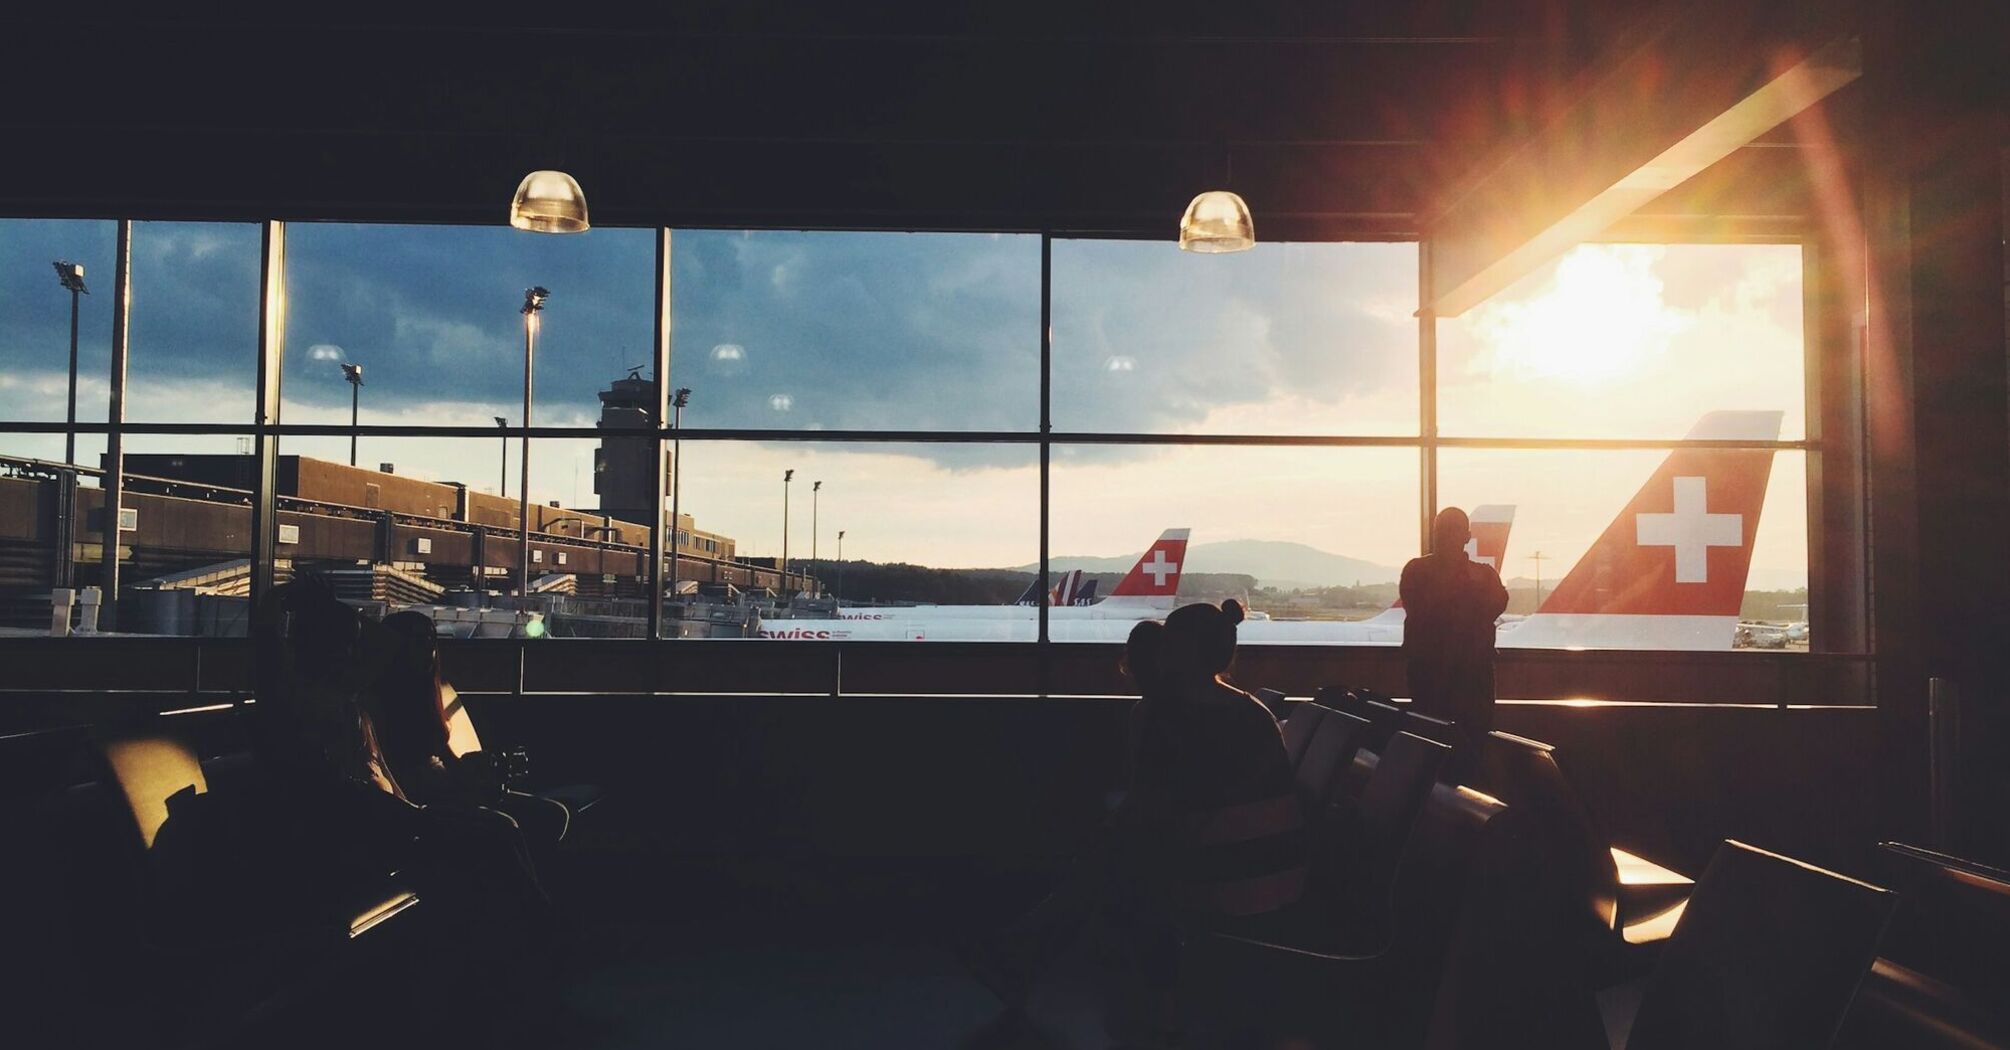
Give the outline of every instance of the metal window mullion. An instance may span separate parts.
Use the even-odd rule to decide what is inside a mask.
[[[672,352],[672,273],[671,269],[672,231],[664,226],[657,229],[655,287],[655,340],[653,348],[653,373],[649,425],[655,433],[651,483],[651,521],[650,562],[646,576],[650,596],[647,606],[647,638],[661,638],[664,599],[664,505],[665,455],[663,432],[669,399]],[[672,558],[678,556],[675,535],[679,523],[670,521]],[[681,469],[681,464],[672,463],[670,469]]]
[[[100,630],[110,631],[118,629],[119,552],[121,537],[120,523],[123,494],[123,424],[128,363],[131,293],[131,252],[132,220],[125,219],[118,222],[116,248],[106,454],[102,481],[101,538],[101,598]]]
[[[1040,376],[1039,487],[1039,585],[1036,600],[1040,691],[1043,696],[1047,691],[1047,669],[1051,652],[1049,610],[1046,598],[1050,585],[1049,567],[1051,530],[1051,458],[1052,432],[1051,400],[1052,346],[1052,235],[1044,231],[1041,236],[1040,275]]]
[[[250,602],[254,611],[276,583],[276,470],[278,435],[274,430],[279,418],[283,360],[285,291],[284,276],[285,226],[280,220],[263,223],[261,242],[261,275],[253,434],[255,460],[252,499],[250,567]]]
[[[1419,294],[1418,322],[1420,511],[1419,522],[1420,551],[1428,552],[1430,547],[1431,522],[1438,505],[1437,333],[1435,312],[1430,305],[1435,298],[1431,272],[1431,242],[1427,239],[1419,242],[1417,287]]]

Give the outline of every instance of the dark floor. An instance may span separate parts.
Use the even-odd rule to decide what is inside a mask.
[[[591,894],[574,894],[583,872],[554,889],[562,899],[576,943],[565,1004],[578,1023],[580,1046],[594,1048],[765,1047],[1095,1047],[1105,1045],[1093,1000],[1094,979],[1083,958],[1067,959],[1036,993],[1031,1010],[1032,1032],[1001,1031],[999,1002],[958,965],[955,946],[1005,921],[1038,892],[1039,878],[973,874],[974,866],[936,862],[855,864],[771,859],[628,862],[593,879]]]

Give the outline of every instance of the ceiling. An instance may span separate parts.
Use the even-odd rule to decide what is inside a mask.
[[[17,102],[0,115],[15,161],[0,188],[0,213],[494,222],[523,171],[557,166],[581,178],[600,223],[1073,230],[1162,234],[1193,192],[1224,183],[1248,196],[1266,237],[1386,236],[1412,234],[1446,187],[1492,153],[1539,130],[1579,88],[1588,64],[1625,42],[1649,4],[1559,0],[1464,0],[1460,2],[1123,6],[1032,3],[975,15],[904,2],[846,11],[831,3],[677,4],[644,16],[582,12],[566,27],[346,13],[308,25],[265,19],[23,20],[12,35],[31,43],[0,67],[0,90]],[[1792,185],[1787,141],[1747,149],[1716,173],[1716,191],[1691,191],[1717,211],[1795,214],[1800,201],[1751,189]]]

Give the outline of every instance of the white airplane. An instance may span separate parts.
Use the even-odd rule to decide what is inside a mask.
[[[1036,637],[1039,608],[1030,604],[1006,605],[936,605],[839,608],[836,618],[771,620],[761,623],[759,637],[794,640],[888,640],[1031,641]],[[1104,599],[1088,605],[1065,604],[1080,582],[1064,573],[1049,600],[1056,603],[1047,610],[1051,630],[1058,623],[1106,622],[1115,626],[1109,636],[1121,641],[1138,620],[1161,618],[1175,607],[1190,532],[1189,528],[1166,529]],[[1100,639],[1109,632],[1096,631],[1094,637]]]

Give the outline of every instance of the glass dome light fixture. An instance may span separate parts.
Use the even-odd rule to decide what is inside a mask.
[[[1227,190],[1212,190],[1198,194],[1188,205],[1180,223],[1179,244],[1181,250],[1200,253],[1223,253],[1245,251],[1253,248],[1256,242],[1253,220],[1248,205],[1238,194]]]
[[[1179,244],[1181,250],[1199,253],[1224,253],[1244,251],[1253,248],[1256,242],[1253,219],[1247,204],[1240,195],[1227,188],[1233,181],[1233,155],[1224,142],[1221,155],[1222,178],[1219,189],[1202,192],[1191,200],[1181,220]]]
[[[516,191],[510,210],[510,224],[517,229],[543,233],[579,233],[590,229],[586,199],[577,181],[565,172],[553,170],[536,170],[525,176]]]

